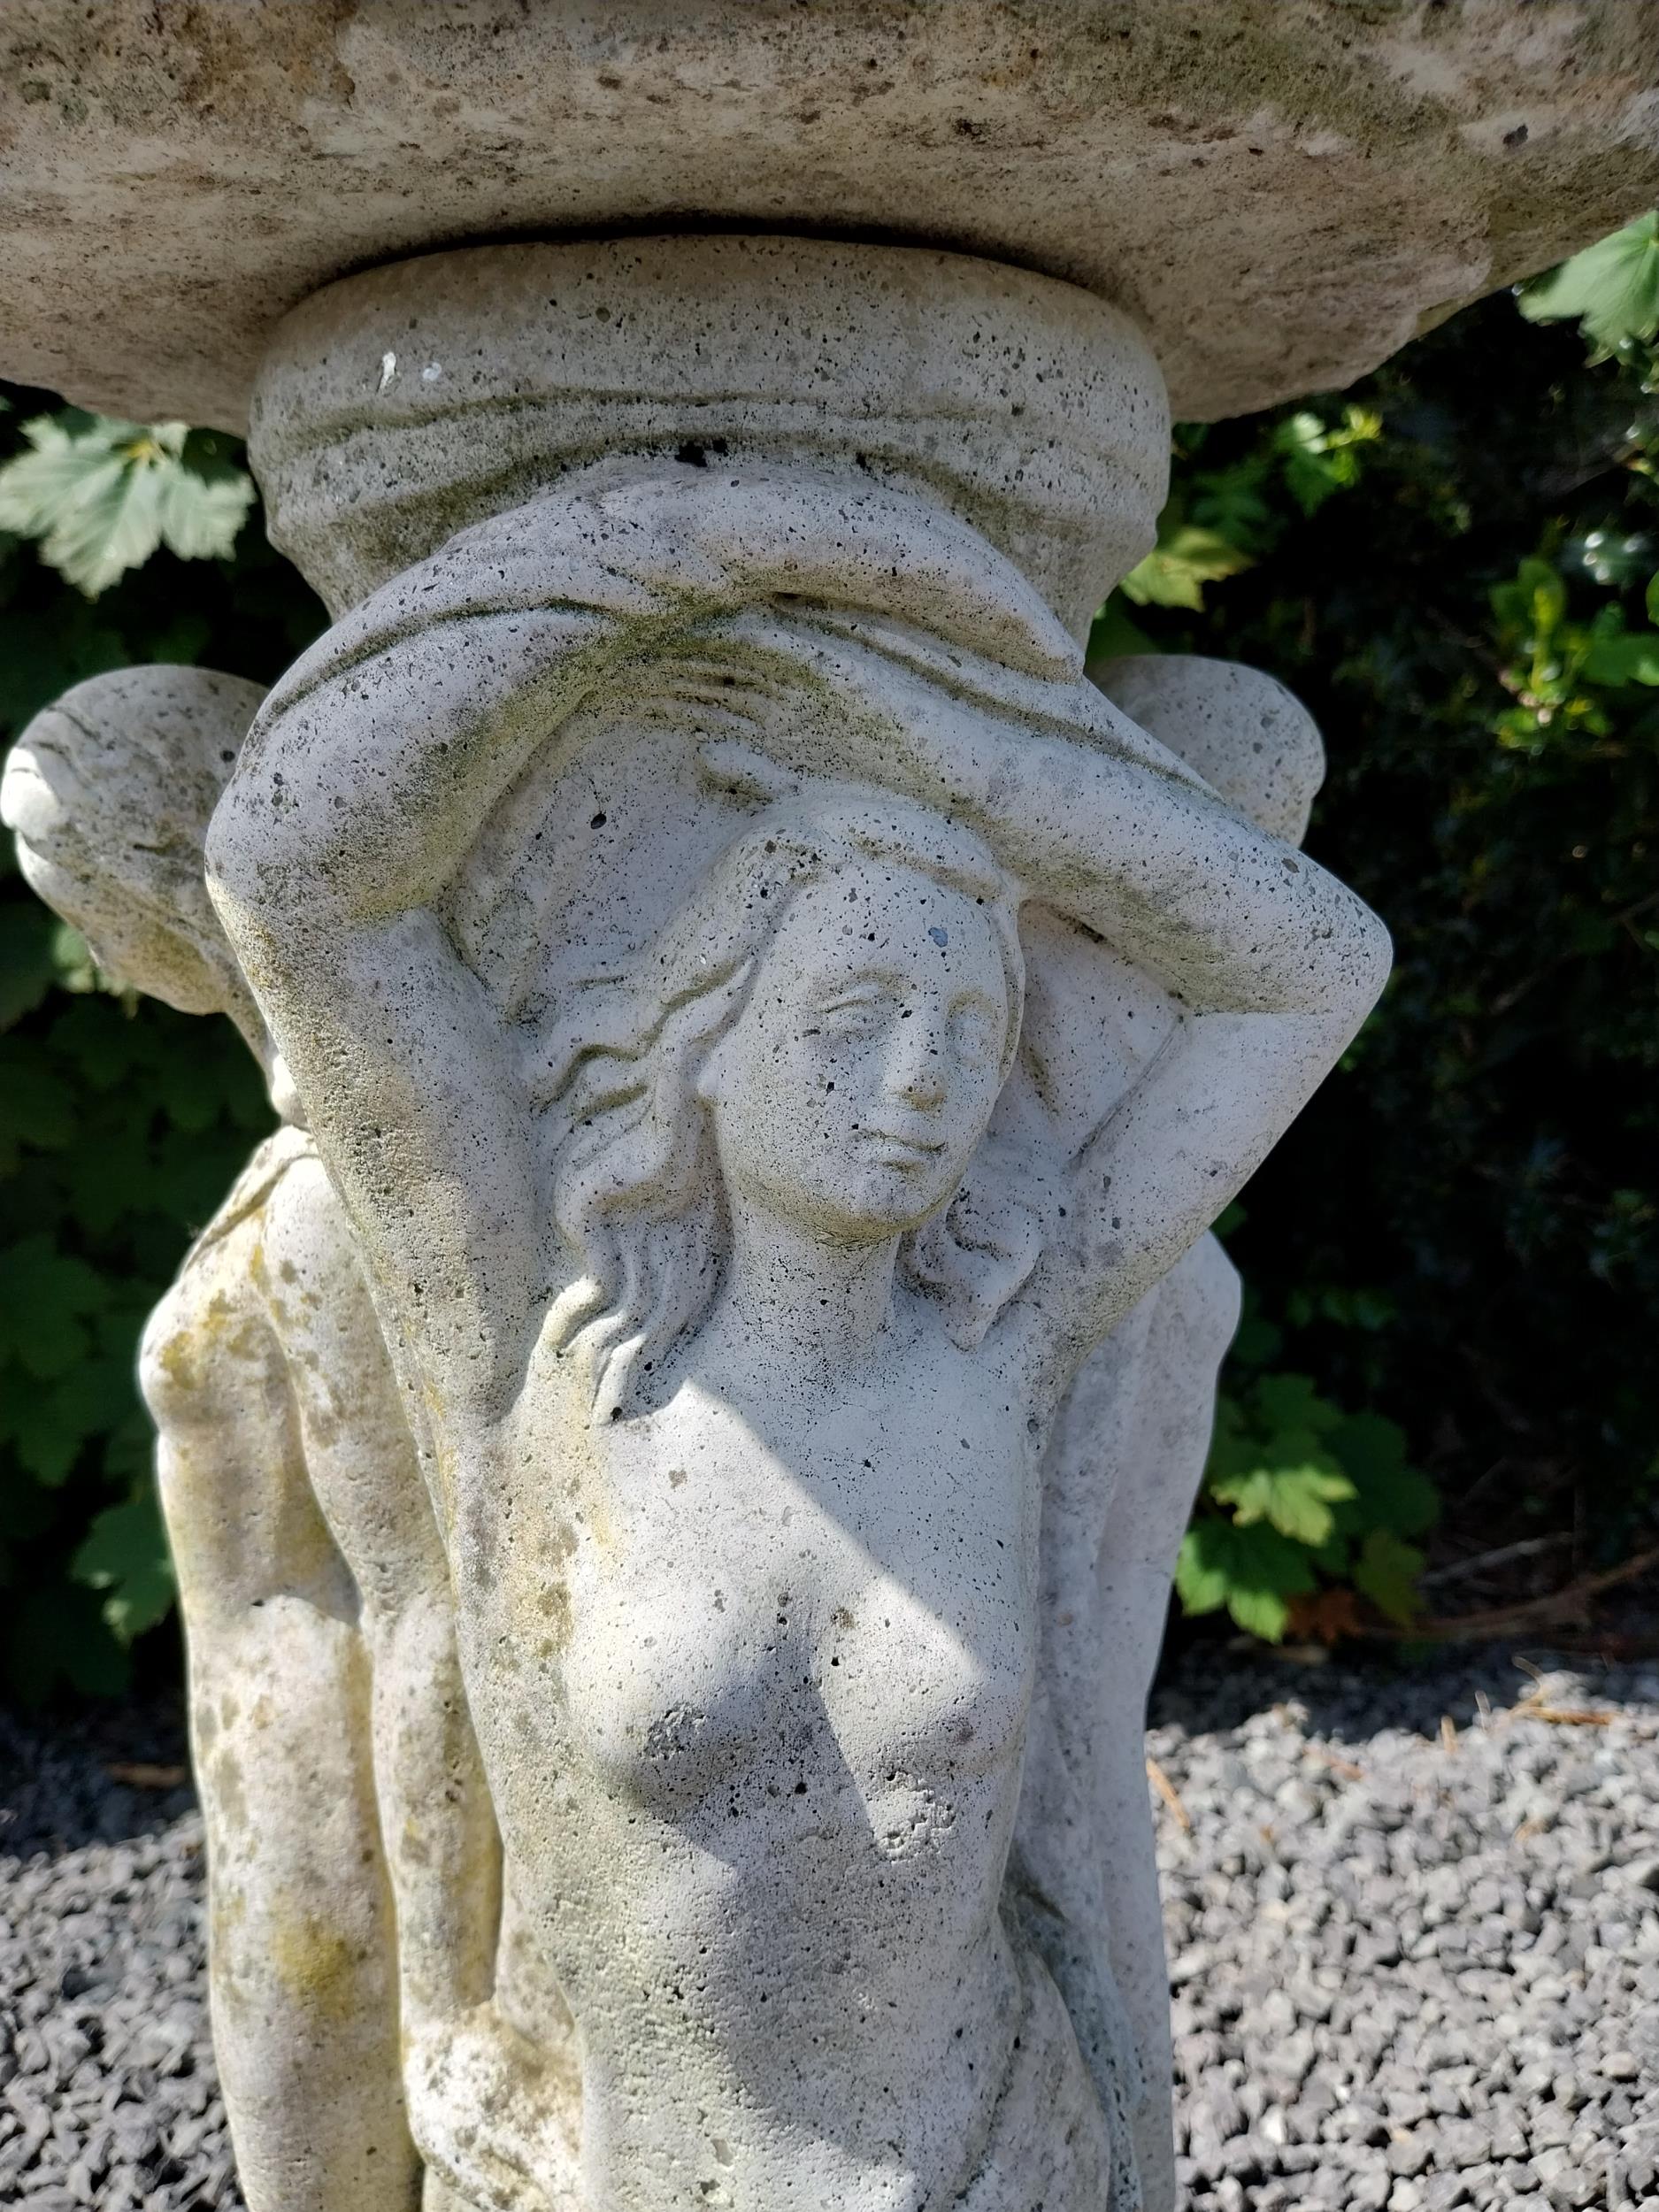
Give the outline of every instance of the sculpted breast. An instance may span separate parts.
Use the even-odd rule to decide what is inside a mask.
[[[574,1748],[609,1794],[681,1825],[695,1815],[717,1826],[767,1807],[812,1825],[833,1815],[865,1826],[882,1856],[903,1857],[952,1827],[966,1793],[1018,1762],[1029,1694],[1028,1654],[1002,1633],[980,1639],[931,1612],[910,1593],[839,1556],[834,1530],[791,1532],[792,1540],[738,1548],[705,1525],[677,1571],[641,1547],[621,1558],[598,1556],[574,1561],[571,1632],[562,1657],[566,1711]]]

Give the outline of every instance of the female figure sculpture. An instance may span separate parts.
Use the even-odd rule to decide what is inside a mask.
[[[468,1693],[513,1884],[561,1989],[543,2042],[574,2054],[581,2108],[526,2163],[520,2202],[656,2212],[672,2205],[1130,2208],[1138,2196],[1125,2113],[1134,2090],[1103,1945],[1104,1870],[1069,1909],[1008,1877],[1037,1650],[1042,1450],[1068,1380],[1241,1184],[1355,1033],[1386,972],[1381,927],[1323,871],[1251,826],[1082,681],[1078,651],[1011,565],[931,502],[824,480],[645,464],[607,470],[461,535],[347,617],[267,701],[211,829],[213,893],[357,1227],[400,1362],[424,1410]],[[1040,1110],[1066,1074],[1020,1063],[1027,924],[1041,917],[1105,941],[1148,978],[1154,1046],[1082,1143],[1056,1146]],[[629,749],[668,744],[683,764],[658,824],[670,901],[635,872],[607,894],[599,857],[574,864],[573,791],[604,799]],[[718,840],[694,826],[695,773],[729,795]]]
[[[201,852],[209,818],[263,691],[242,680],[188,668],[142,667],[89,679],[32,722],[9,757],[0,805],[32,887],[88,938],[104,971],[187,1013],[228,1013],[264,1070],[280,1119],[195,1245],[145,1332],[142,1384],[159,1432],[159,1486],[187,1630],[192,1740],[208,1834],[211,1993],[216,2049],[242,2187],[251,2212],[408,2212],[421,2200],[421,2168],[411,2131],[441,2143],[459,2076],[477,2103],[493,2086],[512,2042],[505,2020],[527,1968],[511,1931],[497,1966],[498,1848],[458,1677],[447,1571],[410,1431],[345,1216],[206,894]],[[518,2065],[495,2129],[534,2109],[533,2068]]]

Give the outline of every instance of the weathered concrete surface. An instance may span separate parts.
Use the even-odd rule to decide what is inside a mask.
[[[922,487],[836,465],[703,455],[610,457],[457,533],[349,611],[267,699],[209,832],[209,886],[352,1218],[424,1425],[470,1707],[514,1895],[561,2000],[518,2030],[545,2070],[577,2032],[580,2139],[526,2168],[541,2194],[491,2198],[417,2111],[417,2145],[465,2202],[658,2212],[699,2204],[1171,2212],[1164,1993],[1141,1753],[1141,1707],[1238,1293],[1206,1229],[1349,1041],[1384,979],[1386,938],[1356,899],[1259,822],[1300,823],[1319,758],[1317,737],[1279,687],[1234,670],[1106,671],[1240,796],[1241,815],[1086,680],[1080,649],[1012,559]],[[339,465],[373,494],[387,455],[346,442]],[[456,2080],[450,2145],[489,2103]]]
[[[1659,198],[1659,10],[1629,0],[973,0],[926,8],[902,0],[641,0],[602,11],[561,0],[213,0],[157,7],[146,0],[10,0],[0,18],[0,370],[111,411],[241,427],[257,359],[279,316],[339,274],[464,240],[733,225],[923,242],[985,254],[1087,286],[1130,311],[1151,335],[1180,417],[1224,415],[1353,379],[1454,306],[1555,260]]]
[[[1167,485],[1170,419],[1160,374],[1145,341],[1126,319],[1080,288],[960,254],[827,241],[726,234],[464,250],[394,264],[324,288],[279,326],[256,387],[250,446],[273,538],[337,612],[435,549],[449,536],[604,457],[699,461],[711,469],[801,465],[842,474],[854,490],[879,484],[918,489],[982,532],[1018,565],[1081,639],[1108,586],[1149,549]]]

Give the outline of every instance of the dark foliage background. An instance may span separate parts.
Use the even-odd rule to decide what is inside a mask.
[[[1325,733],[1332,764],[1309,845],[1385,915],[1396,941],[1395,975],[1357,1047],[1251,1187],[1228,1243],[1252,1290],[1252,1311],[1230,1371],[1235,1396],[1263,1371],[1300,1371],[1339,1404],[1390,1416],[1444,1496],[1440,1559],[1555,1537],[1530,1555],[1555,1581],[1620,1557],[1650,1536],[1659,1467],[1659,640],[1652,627],[1659,417],[1647,347],[1590,366],[1575,329],[1528,326],[1500,296],[1420,341],[1345,401],[1181,435],[1177,511],[1164,531],[1211,528],[1254,565],[1202,589],[1202,609],[1128,608],[1161,644],[1231,656],[1271,669],[1307,701]],[[1356,1609],[1303,1587],[1292,1625],[1343,1627]],[[1269,1591],[1307,1578],[1271,1560],[1255,1576]]]
[[[100,987],[81,945],[26,889],[6,837],[0,839],[0,1691],[35,1703],[56,1689],[99,1694],[126,1685],[134,1649],[154,1668],[178,1665],[171,1578],[150,1481],[151,1431],[133,1379],[137,1334],[196,1231],[210,1217],[271,1118],[259,1075],[228,1021],[196,1019]],[[323,611],[296,572],[267,548],[256,519],[240,531],[233,559],[181,561],[162,549],[91,603],[41,561],[33,544],[0,535],[0,724],[8,744],[33,713],[82,677],[139,661],[198,662],[269,682],[324,624]],[[0,431],[7,453],[20,447],[19,426],[57,403],[46,395],[11,392]]]
[[[1336,1637],[1451,1608],[1468,1555],[1524,1544],[1527,1572],[1560,1582],[1651,1542],[1659,1482],[1659,1183],[1655,1072],[1659,1057],[1659,610],[1649,587],[1659,564],[1659,413],[1643,342],[1590,365],[1576,328],[1530,325],[1505,296],[1464,313],[1344,396],[1178,436],[1175,491],[1156,554],[1102,615],[1097,650],[1143,645],[1228,655],[1272,670],[1306,699],[1326,732],[1333,768],[1309,843],[1389,920],[1399,964],[1379,1014],[1225,1225],[1251,1303],[1229,1375],[1209,1489],[1182,1562],[1183,1596],[1262,1634]],[[0,902],[0,1671],[16,1696],[118,1687],[137,1652],[150,1668],[177,1665],[165,1555],[150,1491],[147,1427],[130,1380],[137,1327],[268,1118],[252,1065],[231,1030],[111,994],[18,879],[6,855]],[[256,516],[227,559],[181,562],[164,549],[90,603],[17,539],[0,541],[0,716],[7,739],[70,681],[134,660],[193,660],[270,680],[321,624],[321,609],[263,542]],[[0,458],[50,398],[12,393]]]

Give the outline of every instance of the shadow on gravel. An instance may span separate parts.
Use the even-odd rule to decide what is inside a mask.
[[[1659,1666],[1605,1663],[1580,1654],[1564,1657],[1542,1643],[1425,1647],[1420,1655],[1336,1656],[1323,1664],[1263,1655],[1218,1639],[1187,1640],[1179,1648],[1166,1648],[1151,1700],[1150,1724],[1179,1726],[1190,1732],[1233,1731],[1253,1715],[1291,1702],[1306,1712],[1305,1733],[1356,1742],[1385,1728],[1434,1737],[1447,1717],[1460,1729],[1477,1720],[1482,1694],[1494,1711],[1519,1704],[1533,1689],[1538,1673],[1569,1672],[1582,1682],[1587,1697],[1600,1693],[1615,1702],[1641,1704],[1659,1700]]]
[[[89,1845],[115,1843],[157,1834],[195,1804],[181,1700],[151,1697],[117,1703],[64,1722],[0,1712],[0,1858],[27,1858],[41,1851],[53,1856]]]

